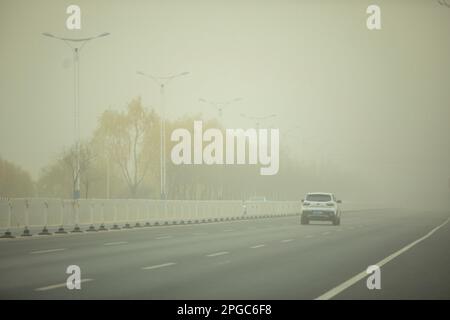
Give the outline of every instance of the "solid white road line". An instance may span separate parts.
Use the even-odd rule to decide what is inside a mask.
[[[223,252],[218,252],[206,255],[208,257],[212,257],[224,255],[225,255],[230,253],[226,251],[221,251]]]
[[[148,270],[157,269],[170,266],[177,264],[173,262],[168,262],[170,263],[166,263],[158,265],[144,267],[141,269],[145,270]]]
[[[67,283],[62,283],[60,284],[52,285],[44,287],[42,287],[34,289],[36,291],[45,291],[59,288],[66,287],[67,285]],[[79,282],[81,283],[93,281],[95,279],[81,279]]]
[[[280,243],[287,243],[292,241],[295,239],[285,239],[280,241],[282,242]]]
[[[56,249],[43,250],[33,251],[29,253],[31,254],[39,254],[46,253],[57,252],[67,250],[64,248],[60,248]]]
[[[171,236],[162,236],[154,238],[158,240],[164,239],[168,239],[173,237]]]
[[[259,245],[251,246],[250,248],[254,249],[264,247],[265,245],[266,244],[261,244]]]
[[[111,246],[125,244],[129,243],[125,241],[124,241],[121,241],[117,242],[111,242],[103,244],[106,246]]]
[[[360,273],[341,284],[318,297],[314,300],[327,300],[332,298],[343,291],[356,283],[367,276],[366,269]],[[449,222],[450,218],[447,218],[443,223],[433,229],[424,236],[418,239],[406,246],[375,264],[376,265],[381,268],[385,264],[392,260],[403,253],[410,249],[417,244],[421,242],[429,237],[439,229]]]

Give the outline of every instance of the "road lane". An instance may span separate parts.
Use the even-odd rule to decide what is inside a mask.
[[[14,241],[0,242],[0,298],[84,298],[117,298],[136,299],[157,298],[208,299],[213,298],[286,299],[312,299],[329,290],[367,267],[422,235],[449,214],[411,212],[399,210],[366,211],[354,212],[344,215],[340,227],[320,223],[301,227],[298,217],[279,218],[212,224],[166,227],[163,231],[157,227],[129,231],[88,234],[77,237],[50,237],[33,241]],[[82,270],[82,277],[96,279],[78,292],[70,291],[63,287],[43,292],[34,292],[34,288],[50,286],[56,283],[63,283],[67,277],[65,270],[69,264],[78,264]],[[30,251],[50,250],[58,244],[66,250],[49,254],[29,255]],[[170,267],[155,268],[146,274],[141,268],[163,265],[173,263]],[[105,243],[123,243],[119,245],[105,246]],[[171,236],[168,238],[155,240],[159,236]],[[208,258],[210,254],[228,252]]]

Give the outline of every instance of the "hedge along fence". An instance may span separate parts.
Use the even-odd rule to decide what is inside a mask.
[[[13,199],[0,199],[0,229],[8,231],[4,235],[11,235],[10,230],[24,230],[23,235],[30,235],[29,228],[42,228],[41,234],[50,234],[47,228],[57,228],[60,233],[64,233],[68,231],[81,231],[81,227],[88,226],[87,231],[106,230],[106,226],[114,229],[166,224],[176,224],[210,222],[250,218],[291,215],[300,213],[301,205],[300,201],[274,201],[245,203],[241,201],[211,201],[177,200],[111,199],[89,199],[71,200],[48,198],[15,198]]]

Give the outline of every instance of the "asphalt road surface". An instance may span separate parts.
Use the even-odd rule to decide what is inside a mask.
[[[450,225],[448,212],[429,212],[394,209],[343,212],[341,227],[322,222],[304,226],[300,225],[298,216],[192,225],[164,226],[127,230],[0,240],[0,299],[317,299],[450,299]],[[369,290],[366,285],[367,275],[361,276],[368,266],[381,262],[381,290]],[[78,265],[81,269],[81,290],[68,290],[66,268],[70,265]]]

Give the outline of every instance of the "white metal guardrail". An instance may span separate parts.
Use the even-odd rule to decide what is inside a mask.
[[[15,198],[13,199],[0,199],[0,230],[6,231],[4,236],[11,235],[12,230],[17,233],[23,230],[22,235],[30,235],[30,229],[41,230],[40,234],[50,234],[49,230],[54,229],[58,232],[63,233],[72,231],[76,232],[82,230],[91,231],[134,227],[170,224],[180,224],[210,222],[266,217],[283,216],[299,214],[301,207],[301,201],[276,201],[256,202],[230,201],[159,200],[121,199],[81,199],[76,201],[72,200],[37,198]]]

